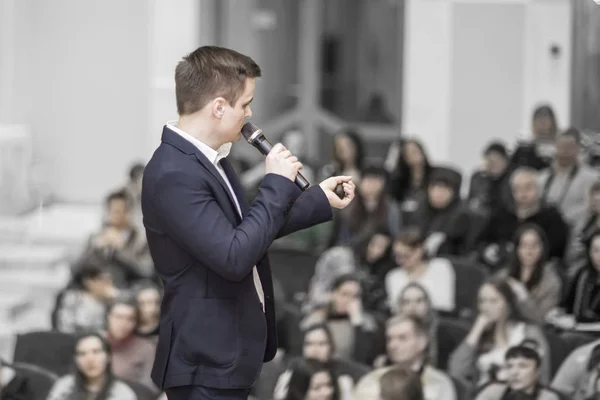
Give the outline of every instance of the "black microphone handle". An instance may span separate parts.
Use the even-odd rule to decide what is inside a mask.
[[[265,156],[270,152],[273,146],[265,137],[264,135],[260,135],[260,136],[256,138],[252,144]],[[295,179],[295,184],[303,191],[307,189],[311,185],[307,180],[299,171]]]

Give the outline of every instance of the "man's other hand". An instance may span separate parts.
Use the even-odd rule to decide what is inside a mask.
[[[319,185],[326,195],[328,199],[330,206],[334,208],[341,209],[345,208],[353,200],[355,193],[355,186],[350,176],[334,176],[322,181]],[[340,184],[342,184],[345,196],[341,199],[335,192],[336,187]]]

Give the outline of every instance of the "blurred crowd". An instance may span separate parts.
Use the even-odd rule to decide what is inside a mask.
[[[351,175],[358,188],[352,205],[334,214],[332,221],[275,241],[270,253],[276,297],[279,349],[275,360],[265,365],[252,394],[256,399],[275,400],[520,400],[600,399],[600,172],[590,164],[578,129],[560,130],[551,106],[541,106],[533,112],[531,140],[508,144],[498,139],[482,150],[483,167],[469,176],[468,190],[463,190],[463,174],[452,166],[436,164],[418,138],[402,137],[383,154],[367,156],[363,135],[351,127],[333,135],[333,156],[325,162],[308,158],[304,134],[294,129],[279,138],[304,164],[303,174],[311,183],[336,174]],[[91,236],[72,267],[72,281],[56,296],[51,331],[19,335],[13,364],[0,363],[0,400],[48,399],[143,400],[164,397],[150,379],[159,325],[162,287],[154,272],[142,222],[140,196],[144,164],[132,166],[127,184],[106,196],[103,229]],[[264,174],[264,163],[250,166],[233,159],[250,200],[255,196]]]

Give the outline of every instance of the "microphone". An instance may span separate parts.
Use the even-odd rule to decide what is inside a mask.
[[[265,137],[262,130],[251,123],[246,121],[242,128],[241,133],[248,142],[250,144],[259,150],[262,154],[266,156],[271,150],[273,146]],[[307,189],[310,185],[306,178],[299,173],[298,173],[295,179],[295,184],[303,191]]]

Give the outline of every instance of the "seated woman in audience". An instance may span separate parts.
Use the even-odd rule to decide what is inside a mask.
[[[329,177],[339,175],[352,176],[354,184],[358,184],[361,179],[361,170],[363,166],[365,156],[364,153],[365,146],[358,132],[351,128],[346,128],[334,136],[333,147],[333,158],[332,162],[326,165],[321,169],[319,181]]]
[[[350,360],[368,365],[372,364],[375,358],[384,347],[383,333],[374,317],[363,309],[361,298],[362,292],[359,278],[353,275],[344,275],[337,279],[332,286],[330,294],[330,301],[327,307],[317,309],[307,316],[301,324],[303,329],[316,324],[326,324],[332,334],[334,348],[333,357]]]
[[[59,295],[53,317],[55,330],[66,333],[78,333],[88,331],[102,331],[105,326],[107,305],[118,295],[118,290],[114,287],[110,275],[101,267],[88,261],[84,261],[81,266],[77,268],[71,282],[63,292]]]
[[[346,360],[333,358],[334,347],[331,334],[328,327],[322,324],[319,324],[308,327],[304,332],[304,338],[302,358],[316,360],[328,366],[336,378],[337,387],[341,394],[340,398],[347,399],[351,397],[352,390],[357,381],[369,371],[368,367]],[[285,399],[287,395],[291,377],[293,370],[287,369],[279,378],[276,385],[274,393],[274,400],[280,400]]]
[[[588,239],[586,245],[588,257],[587,264],[577,274],[571,284],[563,306],[567,315],[562,315],[562,310],[557,310],[548,317],[548,321],[565,329],[572,329],[576,323],[600,322],[600,286],[599,282],[600,272],[600,230],[596,230]]]
[[[424,400],[423,389],[420,376],[418,374],[407,368],[395,367],[386,372],[380,379],[381,394],[380,395],[381,400]]]
[[[440,322],[437,313],[433,308],[430,297],[424,287],[415,282],[410,282],[402,291],[398,299],[397,312],[401,315],[411,315],[420,318],[427,329],[429,335],[428,358],[429,364],[442,370],[446,369],[449,356],[458,346],[463,338],[462,334],[455,333],[455,329],[451,331],[451,327],[446,324]]]
[[[409,139],[401,141],[398,159],[391,175],[390,184],[390,192],[392,196],[400,205],[402,213],[410,213],[417,209],[417,202],[415,199],[425,192],[429,182],[429,178],[432,168],[422,144],[417,139]]]
[[[540,368],[542,363],[542,359],[534,343],[526,342],[510,348],[506,353],[505,358],[506,382],[491,382],[479,391],[476,400],[514,400],[518,399],[527,400],[561,400],[559,394],[553,390],[542,386],[540,382]]]
[[[550,365],[548,345],[542,331],[535,325],[526,322],[521,313],[515,296],[508,282],[504,280],[493,279],[483,284],[479,291],[478,302],[478,316],[465,340],[453,353],[450,358],[449,367],[451,375],[466,382],[470,382],[473,388],[483,385],[490,381],[506,379],[506,375],[503,367],[507,350],[511,347],[519,344],[528,338],[539,344],[542,361],[540,369],[542,383],[547,383],[550,377]]]
[[[600,340],[596,340],[592,342],[579,347],[572,351],[562,363],[553,380],[551,387],[563,394],[565,399],[574,400],[584,400],[597,399],[600,392],[600,386],[598,385],[600,374]]]
[[[425,236],[425,245],[428,256],[445,255],[460,255],[466,252],[466,248],[470,226],[470,219],[466,207],[461,203],[460,192],[462,178],[459,172],[451,168],[436,167],[431,171],[427,191],[419,200],[419,205],[415,213],[405,213],[403,218],[407,226],[417,226]]]
[[[353,247],[358,267],[356,272],[361,279],[363,288],[363,304],[366,310],[386,314],[388,309],[387,300],[387,296],[385,290],[385,277],[390,270],[395,266],[391,256],[392,238],[389,232],[386,228],[380,228],[372,231],[365,235],[364,239],[356,243]]]
[[[585,243],[594,232],[600,229],[600,180],[592,185],[589,191],[589,206],[587,215],[578,225],[574,227],[571,241],[567,253],[565,262],[568,268],[570,275],[574,275],[580,268],[584,266],[587,260],[587,256]]]
[[[418,229],[410,228],[398,234],[394,241],[393,250],[395,261],[397,267],[391,270],[386,277],[386,286],[390,307],[396,307],[401,292],[409,283],[414,281],[420,283],[427,291],[431,297],[433,307],[437,310],[452,312],[455,307],[455,272],[449,261],[441,258],[427,259],[424,250],[424,241]]]
[[[515,167],[519,167],[523,166],[540,170],[547,168],[550,165],[555,152],[554,141],[558,131],[558,126],[554,111],[549,105],[541,105],[534,110],[532,121],[532,134],[533,136],[531,141],[523,141],[517,144],[517,147],[511,158],[511,164]]]
[[[124,383],[116,379],[111,368],[111,349],[107,341],[99,333],[88,333],[81,336],[75,341],[74,358],[75,372],[61,378],[56,382],[51,390],[47,400],[87,399],[100,400],[136,400],[136,396],[131,388]]]
[[[515,240],[515,251],[510,265],[498,273],[498,277],[507,279],[517,297],[524,316],[529,319],[540,323],[544,321],[546,314],[561,302],[562,283],[553,263],[548,262],[548,244],[544,233],[536,224],[526,224],[521,226],[517,232]]]
[[[331,239],[330,246],[349,245],[360,239],[360,235],[373,229],[386,228],[394,235],[399,231],[401,223],[399,210],[395,202],[391,200],[385,189],[388,181],[387,172],[382,167],[370,166],[361,170],[361,181],[357,184],[356,197],[349,207],[336,213],[334,219],[333,235]]]
[[[152,281],[140,283],[134,290],[138,309],[139,311],[139,319],[137,329],[137,336],[146,337],[154,339],[157,338],[160,319],[160,313],[161,291]]]
[[[114,374],[119,378],[144,384],[150,389],[157,390],[152,382],[150,375],[154,360],[156,345],[149,340],[135,335],[138,323],[138,312],[137,305],[134,300],[126,298],[120,298],[113,303],[109,309],[107,320],[107,338],[111,346],[112,354],[112,363]]]
[[[340,396],[339,390],[336,384],[336,378],[328,366],[325,364],[313,359],[298,359],[293,362],[291,369],[291,374],[287,394],[284,400],[351,400],[347,397]]]

